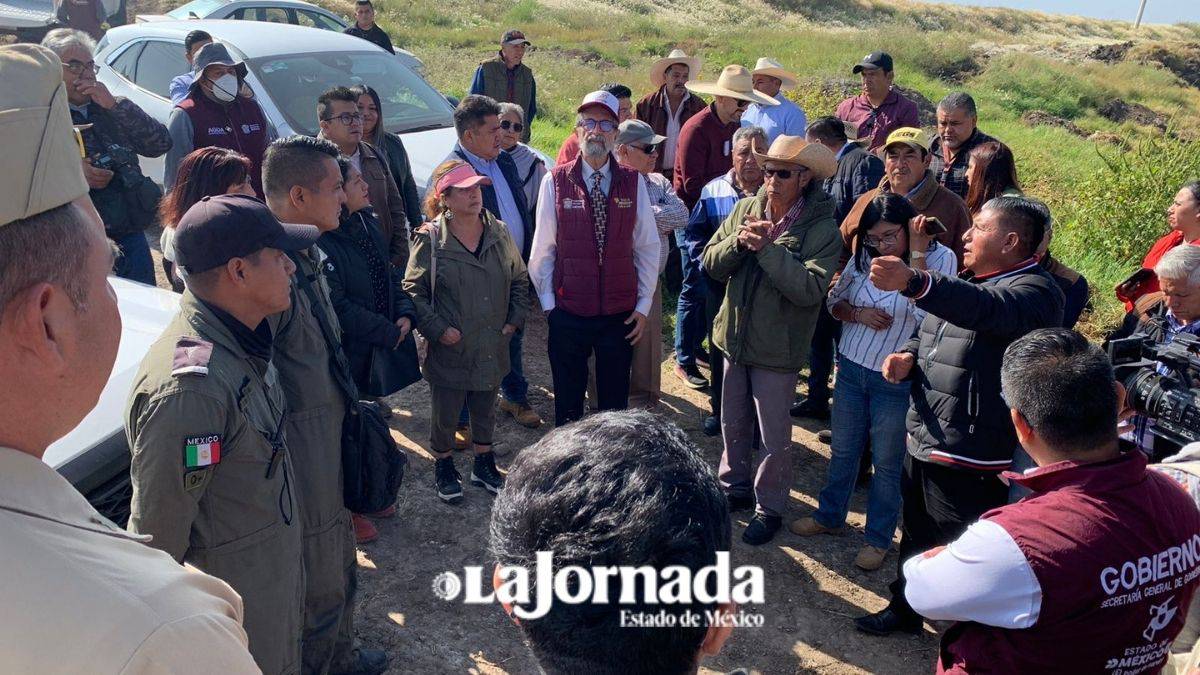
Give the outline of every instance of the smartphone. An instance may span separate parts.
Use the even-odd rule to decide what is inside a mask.
[[[948,229],[937,217],[927,217],[925,220],[925,224],[924,229],[926,234],[934,236],[946,233]]]
[[[1115,291],[1118,299],[1128,302],[1135,302],[1139,297],[1145,293],[1144,287],[1146,283],[1155,278],[1156,276],[1152,269],[1146,268],[1140,268],[1127,278],[1116,286]]]

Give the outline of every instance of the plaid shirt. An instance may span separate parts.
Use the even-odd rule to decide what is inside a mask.
[[[979,145],[997,140],[976,129],[972,135],[960,146],[955,154],[953,162],[948,164],[944,158],[941,137],[935,137],[930,144],[930,152],[931,158],[930,169],[936,177],[939,183],[965,200],[968,192],[967,173],[970,151]]]

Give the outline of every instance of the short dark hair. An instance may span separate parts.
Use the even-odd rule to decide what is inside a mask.
[[[48,283],[61,287],[77,309],[84,309],[87,298],[86,262],[89,251],[88,233],[93,226],[77,205],[70,202],[41,213],[0,225],[0,288],[0,315],[17,294],[36,284]]]
[[[981,210],[995,210],[1011,230],[1017,234],[1019,241],[1024,245],[1026,256],[1032,256],[1037,250],[1050,223],[1050,210],[1039,201],[1019,196],[1001,196],[992,199],[985,203]]]
[[[604,91],[611,94],[618,99],[625,98],[632,98],[632,90],[628,87],[622,84],[616,83],[605,83],[600,85],[599,90]]]
[[[373,3],[369,0],[355,0],[355,6],[368,6],[373,8]]]
[[[523,452],[512,463],[505,488],[496,499],[492,510],[490,547],[499,565],[533,568],[537,551],[552,551],[556,570],[568,566],[649,566],[659,570],[674,564],[696,571],[715,562],[717,552],[730,550],[731,528],[727,503],[714,473],[695,446],[675,424],[646,411],[603,412],[555,430]],[[519,623],[543,669],[550,673],[692,673],[707,627],[620,627],[620,611],[663,611],[673,615],[717,609],[715,604],[574,604],[554,601],[545,617]],[[621,579],[609,579],[610,598],[619,597]]]
[[[327,113],[331,102],[336,101],[346,102],[357,105],[358,99],[358,95],[350,87],[342,86],[337,86],[326,91],[319,96],[317,103],[317,114],[319,120],[328,120]]]
[[[454,120],[456,132],[459,138],[462,138],[466,131],[475,129],[483,123],[485,118],[489,116],[500,116],[499,103],[493,98],[483,95],[469,95],[462,99],[454,112]]]
[[[197,43],[205,42],[213,42],[212,35],[203,30],[197,29],[187,33],[184,40],[185,53],[190,54]]]
[[[957,91],[947,94],[939,103],[936,109],[945,111],[958,110],[962,110],[972,117],[977,117],[977,106],[972,96],[965,92]]]
[[[906,231],[910,220],[916,216],[918,212],[908,199],[903,196],[888,192],[879,194],[869,202],[863,211],[853,235],[852,241],[855,249],[854,263],[859,272],[867,272],[870,265],[870,258],[865,246],[862,242],[869,230],[880,222],[888,222],[902,225]],[[903,256],[906,262],[908,254],[907,248]]]
[[[330,157],[336,161],[340,155],[336,145],[326,140],[302,135],[294,135],[289,137],[278,139],[270,144],[264,154],[262,173],[262,179],[265,196],[281,198],[286,196],[293,186],[300,185],[308,189],[315,189],[324,177],[313,170],[323,157]]]
[[[1118,414],[1113,368],[1105,352],[1075,331],[1063,328],[1046,328],[1033,331],[1013,342],[1004,353],[1001,369],[1001,383],[1004,399],[1011,408],[1016,410],[1051,448],[1065,454],[1083,454],[1106,449],[1116,442]]]
[[[833,116],[825,116],[818,118],[808,125],[805,132],[823,143],[834,144],[844,144],[849,141],[843,120]]]

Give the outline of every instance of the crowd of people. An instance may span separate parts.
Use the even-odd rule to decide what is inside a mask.
[[[556,550],[560,564],[704,565],[732,546],[731,512],[750,513],[741,541],[756,547],[776,539],[793,506],[792,416],[830,420],[830,462],[816,508],[786,528],[800,538],[844,532],[855,484],[870,481],[863,541],[853,564],[866,571],[882,568],[901,530],[889,605],[854,622],[867,635],[922,631],[925,619],[957,621],[944,635],[938,672],[1105,670],[1135,654],[1149,668],[1193,647],[1196,629],[1181,636],[1200,565],[1200,511],[1179,485],[1200,476],[1196,461],[1147,466],[1188,450],[1159,437],[1152,417],[1130,411],[1106,354],[1072,330],[1089,302],[1088,280],[1050,254],[1054,222],[1048,206],[1022,191],[1012,149],[980,130],[977,105],[968,92],[951,92],[937,106],[935,136],[920,128],[916,105],[897,90],[892,56],[874,51],[852,66],[863,92],[814,118],[784,94],[799,79],[773,58],[724,66],[715,80],[701,81],[701,59],[677,49],[649,65],[651,91],[635,102],[630,86],[608,82],[584,97],[552,166],[528,145],[538,97],[523,31],[507,30],[453,112],[457,141],[433,171],[421,200],[402,139],[384,128],[384,103],[368,82],[343,82],[312,102],[318,135],[278,138],[226,45],[194,30],[183,44],[191,70],[171,83],[175,106],[165,126],[97,82],[92,36],[60,28],[37,46],[0,47],[0,130],[26,178],[7,187],[0,220],[0,377],[16,385],[1,393],[0,522],[9,543],[40,537],[30,512],[88,536],[52,533],[64,576],[87,565],[130,595],[104,599],[104,611],[129,615],[105,658],[231,672],[380,673],[389,656],[354,643],[355,546],[380,536],[372,521],[396,516],[396,508],[353,514],[344,504],[342,423],[362,398],[390,417],[397,393],[423,378],[430,387],[434,498],[451,505],[467,498],[453,451],[471,448],[469,483],[494,497],[491,548],[499,565],[528,565],[538,550]],[[156,276],[144,230],[161,223],[163,263],[181,310],[143,358],[125,409],[133,491],[127,532],[104,520],[37,458],[94,404],[115,354],[119,321],[106,272],[153,284]],[[675,631],[617,629],[616,611],[558,604],[547,618],[518,623],[547,672],[692,671],[730,636],[727,626]],[[1200,247],[1200,194],[1200,182],[1182,186],[1167,214],[1171,229],[1117,293],[1131,312],[1118,337],[1151,330],[1160,343],[1200,331]],[[711,393],[702,431],[723,441],[719,466],[709,467],[677,427],[648,411],[661,410],[663,287],[670,269],[681,278],[670,372],[686,387]],[[516,456],[506,476],[495,463],[496,409],[532,429],[545,423],[531,402],[523,363],[526,347],[549,354],[555,431]],[[30,627],[0,633],[1,652],[37,672]],[[392,50],[369,1],[358,0],[354,34]],[[165,194],[141,172],[136,155],[166,157]],[[5,110],[37,110],[41,133],[5,123]],[[546,345],[526,345],[526,326],[539,309],[549,327]],[[83,653],[52,654],[87,670],[117,671]],[[9,607],[24,593],[51,592],[34,585],[0,592]],[[147,606],[133,576],[159,584]],[[1135,593],[1150,576],[1171,596]],[[53,589],[60,606],[74,588]]]

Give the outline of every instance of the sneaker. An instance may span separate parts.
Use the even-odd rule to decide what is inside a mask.
[[[448,504],[456,504],[462,501],[463,495],[460,475],[454,465],[453,458],[447,457],[435,461],[435,477],[438,497]]]
[[[501,397],[499,399],[499,406],[500,410],[509,414],[521,425],[528,428],[535,429],[541,426],[543,421],[539,414],[535,411],[526,403],[516,403]]]
[[[719,418],[712,415],[704,417],[702,424],[703,428],[703,432],[706,436],[713,437],[721,434],[721,428]]]
[[[802,536],[811,536],[819,534],[842,534],[844,528],[830,528],[825,526],[820,523],[812,516],[808,516],[793,521],[789,526],[789,530],[793,533]]]
[[[817,434],[818,441],[827,445],[831,443],[832,438],[832,434],[831,430],[825,429],[821,429]]]
[[[873,571],[878,569],[882,566],[887,554],[887,549],[883,549],[868,545],[864,545],[855,558],[854,564],[861,569],[868,571]]]
[[[754,510],[756,504],[754,497],[751,495],[742,496],[738,495],[727,495],[728,508],[731,513],[742,511]]]
[[[454,436],[454,450],[465,450],[470,446],[472,439],[471,432],[469,426],[460,426],[455,429]]]
[[[802,398],[792,405],[789,414],[793,417],[799,417],[810,418],[820,420],[829,420],[831,415],[828,403],[822,403],[810,398]]]
[[[470,479],[472,484],[484,488],[493,494],[498,494],[504,484],[504,478],[496,468],[494,456],[491,452],[475,455]]]
[[[709,385],[708,381],[700,372],[698,368],[695,364],[681,365],[676,362],[673,367],[673,371],[677,378],[681,380],[687,387],[697,390],[705,388]]]
[[[355,538],[357,544],[364,544],[377,540],[379,535],[378,531],[375,527],[368,519],[361,515],[357,514],[352,514],[352,522]]]
[[[778,516],[771,516],[763,514],[755,514],[741,537],[744,543],[755,546],[765,544],[771,541],[782,525],[782,518]]]

